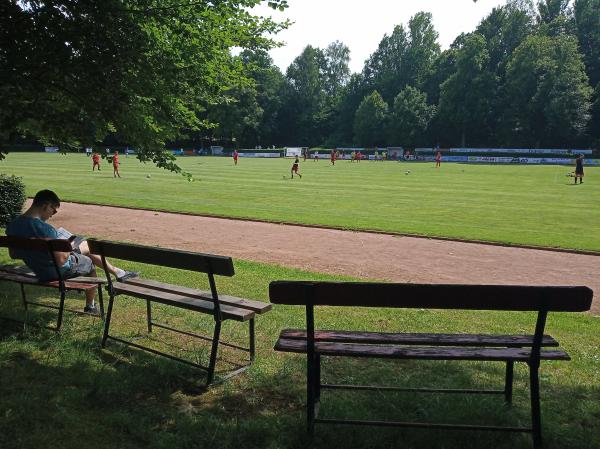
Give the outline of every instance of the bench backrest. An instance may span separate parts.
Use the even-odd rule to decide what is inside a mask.
[[[186,251],[147,246],[125,243],[117,243],[103,240],[89,239],[88,243],[91,253],[107,257],[155,265],[225,276],[234,276],[234,270],[232,258],[217,255],[194,253]]]
[[[63,239],[53,239],[31,238],[8,236],[0,236],[0,247],[5,247],[10,249],[23,250],[46,251],[46,252],[55,251],[68,252],[72,251],[71,243]]]
[[[14,259],[27,259],[28,255],[21,252],[26,251],[35,251],[47,253],[48,257],[52,262],[56,274],[56,278],[59,282],[59,287],[63,293],[65,290],[64,280],[60,270],[58,256],[53,252],[71,252],[72,248],[71,243],[64,239],[55,239],[33,238],[10,236],[0,236],[0,247],[4,247],[8,248],[10,257]]]
[[[375,307],[448,309],[523,311],[557,311],[582,312],[590,309],[593,296],[592,290],[584,286],[532,286],[510,285],[462,285],[348,282],[277,281],[272,281],[269,287],[270,301],[275,304]]]

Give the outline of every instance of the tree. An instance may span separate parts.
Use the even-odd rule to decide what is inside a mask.
[[[574,12],[577,28],[577,33],[579,41],[580,49],[584,57],[587,72],[591,85],[596,86],[600,81],[600,0],[576,0],[574,6]]]
[[[207,105],[224,102],[232,88],[249,85],[240,62],[229,55],[232,47],[267,49],[276,44],[264,35],[276,32],[286,25],[253,16],[247,9],[261,0],[232,0],[183,2],[179,0],[63,0],[13,0],[1,2],[0,31],[4,44],[0,49],[0,137],[6,139],[18,134],[32,135],[45,142],[67,147],[87,146],[113,134],[137,149],[139,160],[151,160],[159,166],[178,171],[172,156],[164,150],[164,143],[185,133],[212,126],[202,115]],[[277,0],[268,2],[274,7],[285,7],[287,2]]]
[[[586,129],[590,116],[590,100],[592,92],[584,67],[582,55],[579,53],[577,39],[572,36],[559,35],[554,37],[543,35],[531,35],[515,51],[508,65],[506,90],[511,107],[510,112],[514,134],[520,138],[518,143],[537,147],[541,145],[553,147],[567,145],[580,136]]]
[[[432,23],[432,17],[430,13],[419,12],[409,20],[408,33],[401,24],[396,26],[390,36],[386,34],[380,42],[378,48],[366,62],[363,71],[364,80],[370,88],[380,92],[385,101],[392,102],[397,93],[408,85],[420,88],[432,69],[433,64],[440,52],[440,48],[437,42],[438,34],[435,30]]]
[[[324,89],[330,97],[336,97],[340,90],[348,83],[350,76],[349,62],[350,58],[350,50],[346,45],[339,41],[333,41],[324,51],[325,64],[324,71]]]
[[[435,106],[427,104],[427,98],[426,94],[411,86],[408,86],[395,97],[393,108],[389,122],[388,142],[393,145],[403,145],[412,147],[424,144],[425,141],[424,134],[436,110]]]
[[[386,139],[385,134],[388,109],[388,105],[377,91],[373,91],[370,95],[366,96],[361,103],[356,111],[354,122],[354,129],[355,143],[362,146],[368,147],[381,146],[385,144]]]
[[[325,57],[322,50],[308,45],[303,51],[290,65],[286,72],[287,87],[283,94],[281,117],[281,129],[289,141],[293,141],[295,145],[311,146],[321,143],[324,138],[324,128],[328,119],[326,104],[326,96],[324,88],[325,78]]]
[[[522,2],[514,0],[501,7],[494,8],[490,14],[482,20],[476,29],[477,33],[482,35],[486,40],[489,57],[489,68],[493,71],[503,80],[504,77],[506,65],[512,53],[520,44],[532,31],[534,26],[532,6],[528,3],[523,4]]]
[[[340,93],[340,100],[337,106],[333,121],[333,130],[326,143],[329,147],[338,145],[345,146],[351,146],[353,141],[354,131],[354,119],[356,111],[365,96],[367,92],[367,87],[362,74],[355,73],[351,75],[349,82]]]
[[[464,45],[456,53],[456,71],[440,87],[439,118],[457,131],[457,135],[449,137],[454,141],[460,138],[460,145],[465,147],[467,134],[472,138],[473,143],[482,143],[489,137],[492,102],[497,90],[497,78],[488,70],[489,56],[484,37],[478,34],[472,34],[464,37]]]
[[[245,50],[238,55],[243,66],[245,75],[252,81],[250,85],[234,88],[228,92],[231,101],[215,105],[209,106],[207,116],[210,121],[218,124],[216,128],[207,130],[206,135],[222,140],[236,141],[241,147],[253,147],[257,145],[267,145],[274,141],[274,133],[276,126],[277,112],[280,106],[279,93],[285,79],[266,51],[262,50],[253,51]]]
[[[548,24],[560,17],[569,15],[570,11],[569,6],[570,0],[539,0],[538,3],[538,12],[539,10],[538,20],[540,23],[544,23]]]

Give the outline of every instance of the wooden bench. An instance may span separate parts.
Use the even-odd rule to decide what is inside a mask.
[[[60,332],[64,311],[80,314],[86,314],[80,311],[65,308],[66,293],[70,291],[84,292],[93,289],[97,289],[101,316],[103,318],[104,314],[102,286],[107,280],[96,277],[79,277],[64,279],[61,274],[54,256],[54,251],[70,252],[72,248],[69,242],[61,239],[53,240],[33,238],[25,238],[9,236],[0,236],[0,247],[8,248],[10,254],[14,255],[20,251],[39,251],[48,253],[56,270],[56,280],[44,282],[40,282],[33,272],[27,267],[20,265],[0,265],[0,281],[14,282],[20,285],[22,303],[26,313],[25,319],[22,323],[26,325],[28,321],[28,306],[33,305],[58,310],[56,326],[48,328]],[[27,300],[25,288],[26,285],[56,289],[60,292],[60,301],[58,306]]]
[[[215,255],[196,253],[178,250],[96,240],[87,240],[92,253],[99,254],[104,262],[107,257],[207,274],[210,291],[205,291],[142,278],[129,279],[124,282],[109,282],[107,287],[110,298],[108,306],[102,345],[104,348],[109,339],[197,367],[207,371],[207,386],[213,382],[219,344],[248,353],[249,361],[222,377],[221,381],[241,372],[251,365],[255,357],[255,315],[268,312],[272,306],[268,303],[218,294],[214,275],[230,277],[234,275],[232,258]],[[160,328],[209,341],[211,345],[209,362],[206,366],[111,335],[110,327],[115,298],[120,295],[146,300],[146,318],[148,334],[152,333],[154,327]],[[200,335],[173,327],[153,320],[152,303],[158,303],[200,313],[212,315],[214,319],[214,329],[212,337]],[[249,347],[244,347],[220,340],[222,322],[228,320],[249,323]]]
[[[270,284],[270,299],[273,304],[303,305],[306,309],[306,329],[283,330],[275,346],[277,351],[307,354],[307,424],[310,433],[314,432],[314,423],[355,424],[473,430],[496,430],[526,432],[532,433],[534,447],[540,448],[542,443],[538,369],[542,360],[570,360],[568,354],[562,350],[541,348],[558,346],[558,341],[543,333],[548,312],[582,312],[590,309],[593,293],[588,287],[540,286],[448,285],[289,281],[275,281]],[[361,385],[338,385],[321,383],[321,356],[348,357],[365,357],[391,359],[496,361],[506,363],[504,390],[483,390],[385,387],[380,389],[400,391],[503,394],[509,404],[512,398],[513,368],[515,362],[525,362],[529,367],[532,427],[507,427],[472,425],[332,419],[319,418],[318,411],[321,389],[344,389],[367,390],[380,388]],[[315,330],[315,306],[439,309],[514,311],[537,311],[537,319],[533,333],[525,335],[499,335],[420,333],[393,333]]]

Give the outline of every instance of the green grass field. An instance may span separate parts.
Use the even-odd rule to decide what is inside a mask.
[[[511,166],[458,164],[446,163],[436,170],[431,163],[370,162],[353,163],[339,160],[333,168],[328,160],[301,162],[302,179],[290,179],[291,159],[241,159],[236,167],[230,158],[204,157],[179,158],[178,163],[195,177],[196,182],[188,182],[182,177],[139,162],[134,156],[121,157],[121,179],[113,179],[111,166],[104,161],[102,172],[91,173],[91,160],[83,155],[35,154],[11,153],[0,165],[0,171],[23,177],[29,196],[43,188],[54,189],[63,200],[127,206],[169,211],[332,226],[341,228],[386,231],[424,235],[600,251],[600,167],[586,167],[585,184],[575,186],[566,175],[573,168],[562,166]]]
[[[0,328],[0,446],[4,449],[38,449],[49,447],[65,449],[127,448],[135,449],[244,448],[387,448],[470,449],[474,448],[529,449],[532,443],[526,434],[356,427],[318,426],[314,442],[310,442],[305,432],[305,356],[276,353],[272,348],[281,329],[304,326],[304,308],[276,305],[272,311],[257,319],[257,361],[248,372],[206,392],[199,388],[204,378],[202,372],[174,362],[113,343],[105,350],[100,350],[101,320],[67,314],[62,336],[32,328],[28,334],[3,322]],[[600,320],[588,314],[550,314],[547,330],[574,359],[569,362],[543,362],[541,370],[542,421],[546,449],[600,449],[600,356]],[[377,392],[372,394],[323,392],[323,416],[366,417],[386,419],[529,426],[528,374],[526,366],[516,364],[514,406],[506,407],[501,396],[447,395]],[[324,381],[447,388],[501,388],[505,369],[498,363],[339,360],[324,359]],[[510,313],[410,310],[378,310],[350,309],[341,314],[325,307],[316,324],[322,328],[388,331],[523,333],[532,331],[536,317],[529,313]],[[236,277],[216,279],[220,292],[267,301],[267,283],[273,279],[348,279],[236,260]],[[143,335],[145,302],[119,297],[111,328],[119,335]],[[209,331],[212,318],[156,307],[153,315],[174,324],[184,322],[203,334]],[[23,317],[18,286],[0,283],[0,316]],[[184,285],[208,288],[186,272],[129,265],[155,278]],[[36,308],[30,312],[31,319],[41,324],[51,324],[54,312]],[[225,323],[224,337],[241,338],[239,323]],[[49,301],[48,290],[27,289],[32,300]],[[69,307],[83,307],[83,298],[73,294],[67,302]],[[0,264],[8,259],[0,252]],[[178,338],[177,348],[185,342]]]
[[[100,350],[101,320],[68,314],[61,335],[30,327],[27,332],[0,319],[0,449],[68,449],[309,448],[328,448],[529,449],[532,443],[526,434],[318,426],[314,442],[305,433],[305,356],[276,353],[272,348],[281,329],[304,326],[304,309],[276,305],[272,311],[256,320],[257,362],[245,373],[205,392],[200,387],[204,373],[183,365],[116,344]],[[198,179],[190,184],[182,177],[122,156],[121,179],[114,179],[106,161],[101,173],[91,173],[91,160],[82,155],[12,154],[0,164],[0,171],[22,176],[30,196],[43,187],[53,189],[65,200],[364,229],[600,250],[600,188],[595,184],[600,168],[586,168],[585,185],[572,186],[567,167],[534,167],[443,164],[441,170],[424,163],[363,162],[359,165],[341,161],[332,168],[327,161],[301,163],[302,179],[288,179],[292,160],[241,159],[236,168],[228,158],[182,158],[178,162]],[[546,449],[600,449],[600,318],[587,314],[550,314],[547,330],[573,358],[570,362],[543,362],[541,370],[542,423]],[[516,365],[514,407],[506,407],[500,396],[420,395],[379,391],[371,395],[324,392],[322,412],[327,416],[524,426],[530,425],[527,367]],[[421,310],[361,310],[357,308],[338,313],[326,308],[317,323],[319,328],[419,332],[527,333],[534,329],[534,314]],[[324,381],[447,388],[502,388],[504,365],[496,363],[338,360],[324,360]],[[267,301],[269,282],[276,279],[349,279],[236,259],[236,277],[216,279],[221,293]],[[144,302],[120,296],[112,325],[117,334],[129,337],[144,333]],[[199,288],[208,288],[188,273],[120,262],[122,268],[141,270],[146,277]],[[0,281],[0,316],[23,318],[19,286]],[[173,325],[184,323],[201,332],[209,332],[212,318],[159,307],[155,309]],[[29,319],[43,325],[52,323],[54,312],[32,307]],[[57,302],[50,291],[28,287],[29,299]],[[224,334],[240,341],[239,323],[225,323]],[[71,293],[68,306],[82,309],[83,298]],[[185,346],[185,337],[162,342],[175,347]],[[206,357],[206,350],[189,353],[185,347],[178,354]],[[10,262],[6,250],[0,250],[0,264]]]

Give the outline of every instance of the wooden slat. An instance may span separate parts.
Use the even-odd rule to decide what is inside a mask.
[[[28,238],[11,236],[0,236],[0,247],[5,247],[13,249],[23,250],[46,251],[50,250],[55,251],[69,252],[72,251],[71,243],[63,239]]]
[[[211,302],[171,293],[163,292],[151,289],[118,282],[113,284],[115,294],[126,294],[126,295],[149,300],[160,303],[200,312],[212,314],[214,311],[214,304]],[[221,308],[223,318],[241,321],[246,321],[254,317],[254,312],[247,310],[223,305]]]
[[[232,259],[228,257],[155,247],[123,243],[118,243],[101,240],[91,239],[87,240],[91,253],[119,259],[155,265],[206,273],[211,272],[216,275],[229,276],[234,276],[234,269]]]
[[[60,285],[58,280],[39,282],[37,278],[27,275],[23,275],[6,272],[0,272],[0,280],[10,281],[22,284],[60,289]],[[88,283],[80,281],[74,282],[67,280],[64,287],[68,290],[87,290],[97,288],[97,283]]]
[[[70,278],[69,277],[68,282],[73,283],[92,283],[97,285],[98,284],[106,284],[107,280],[104,278],[88,276],[77,276],[79,277]]]
[[[23,275],[14,273],[6,272],[0,272],[0,280],[3,280],[16,282],[26,284],[38,285],[39,281],[34,277],[27,275]]]
[[[417,308],[450,309],[535,311],[539,310],[580,312],[590,310],[593,294],[590,288],[583,286],[533,286],[511,285],[461,285],[349,282],[276,281],[272,281],[269,287],[270,302],[277,304],[302,305],[308,304],[336,306]]]
[[[27,266],[23,265],[0,265],[0,271],[8,272],[13,273],[30,276],[34,276],[35,278],[35,275]]]
[[[340,356],[403,359],[438,360],[504,361],[520,361],[525,362],[531,358],[531,349],[513,348],[475,348],[453,347],[404,347],[393,345],[369,345],[346,343],[317,342],[315,346],[315,352],[325,356]],[[280,338],[277,342],[274,349],[282,352],[306,353],[306,340]],[[548,360],[571,360],[567,353],[557,350],[541,350],[540,355],[541,359]]]
[[[212,301],[212,297],[210,292],[201,290],[164,283],[153,280],[138,277],[124,281],[130,285],[136,285],[142,287],[148,287],[156,290],[208,301]],[[256,313],[261,314],[272,310],[272,304],[259,301],[255,301],[226,295],[219,295],[219,299],[222,304],[229,305],[250,310]]]
[[[368,332],[340,331],[321,330],[315,332],[315,341],[322,342],[376,344],[423,345],[444,346],[469,346],[492,347],[527,347],[533,345],[533,335],[499,335],[477,334],[447,334],[425,333],[390,333]],[[289,339],[306,340],[306,331],[299,329],[285,329],[280,333],[280,338]],[[560,344],[551,336],[545,335],[541,346],[556,347]]]

